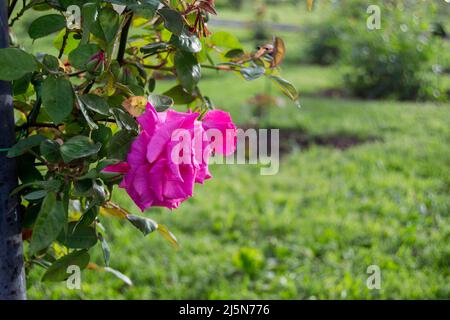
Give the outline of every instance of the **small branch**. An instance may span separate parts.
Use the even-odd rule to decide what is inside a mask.
[[[117,61],[118,61],[120,65],[122,65],[124,61],[124,57],[127,43],[128,35],[132,20],[133,16],[133,13],[130,13],[126,18],[127,20],[121,32],[120,39],[119,48],[117,57]]]
[[[47,123],[25,123],[25,124],[18,126],[15,129],[15,131],[19,131],[23,129],[34,128],[53,128],[57,129],[63,124],[55,125],[57,124]]]
[[[94,80],[91,80],[89,84],[88,84],[84,90],[84,94],[90,93],[89,92],[93,86],[95,82]]]
[[[206,65],[202,64],[201,67],[204,68],[217,70],[224,71],[239,71],[227,65],[221,65],[217,66],[211,65]]]
[[[63,55],[67,42],[67,41],[69,34],[68,30],[66,29],[65,33],[62,40],[62,44],[58,55],[58,57],[60,60]]]
[[[27,5],[25,5],[25,0],[23,2],[23,6],[19,12],[17,14],[12,20],[9,24],[9,27],[12,27],[17,20],[25,13],[25,11],[32,7],[32,6],[34,3],[34,1],[32,1]]]
[[[67,76],[71,77],[80,75],[81,74],[87,71],[85,70],[81,70],[79,71],[67,74]]]
[[[8,9],[8,20],[11,16],[12,12],[13,12],[18,1],[19,0],[12,0],[12,1]]]

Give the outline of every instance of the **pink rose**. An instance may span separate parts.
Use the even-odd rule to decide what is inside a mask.
[[[208,111],[202,121],[197,120],[199,114],[178,112],[170,109],[165,112],[158,113],[151,105],[147,104],[147,111],[137,118],[141,128],[141,133],[132,144],[127,157],[127,162],[106,167],[104,171],[125,174],[119,187],[124,188],[133,200],[142,211],[152,206],[162,206],[172,209],[178,207],[180,203],[193,195],[194,183],[202,183],[207,179],[211,178],[208,168],[208,159],[212,152],[228,155],[232,154],[236,148],[236,128],[227,112],[216,110]],[[224,138],[218,140],[218,133]]]

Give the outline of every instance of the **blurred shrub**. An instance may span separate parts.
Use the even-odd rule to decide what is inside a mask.
[[[436,60],[437,48],[429,37],[419,34],[412,30],[406,25],[402,25],[402,31],[397,31],[387,35],[377,32],[355,34],[348,44],[352,49],[347,61],[349,69],[345,76],[346,83],[356,96],[367,98],[375,98],[394,97],[402,100],[409,99],[437,99],[444,96],[442,91],[437,84],[436,73],[440,68],[433,68],[433,64]]]
[[[306,53],[307,54],[308,62],[316,64],[324,65],[328,65],[336,63],[338,61],[341,50],[340,51],[341,42],[341,38],[340,28],[326,23],[328,24],[323,24],[314,29],[312,36],[311,41]]]
[[[347,20],[348,27],[340,29],[345,32],[341,39],[342,60],[347,67],[345,77],[346,86],[357,96],[365,98],[385,98],[390,97],[402,100],[422,99],[445,100],[446,96],[444,90],[439,86],[438,75],[440,68],[437,64],[439,51],[438,39],[432,37],[430,32],[431,20],[435,7],[423,5],[419,8],[415,1],[404,2],[398,1],[382,5],[382,15],[381,30],[367,30],[364,20]],[[343,22],[343,10],[337,12]]]
[[[256,276],[263,267],[265,260],[263,253],[259,249],[253,248],[244,247],[239,249],[233,256],[232,261],[235,267],[252,277]]]
[[[238,10],[242,9],[243,3],[244,5],[244,0],[228,0],[230,5],[231,5],[231,7],[237,10]]]

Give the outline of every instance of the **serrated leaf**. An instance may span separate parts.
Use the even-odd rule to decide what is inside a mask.
[[[110,259],[110,248],[106,240],[101,233],[98,233],[97,235],[99,240],[101,244],[103,255],[106,267],[109,267]]]
[[[174,102],[170,97],[164,95],[152,94],[148,96],[148,101],[158,112],[162,112],[173,106]]]
[[[33,39],[41,38],[53,33],[57,32],[66,27],[66,20],[63,16],[56,14],[51,14],[42,16],[34,20],[30,25],[28,31],[29,36]]]
[[[57,199],[56,193],[52,192],[46,196],[42,204],[39,214],[35,223],[30,244],[30,255],[48,247],[53,241],[55,241],[61,231],[64,227],[67,221],[67,214],[62,201]]]
[[[37,62],[33,56],[27,53],[22,50],[15,48],[2,48],[0,51],[0,80],[10,81],[20,79],[28,73],[36,71],[38,68]]]
[[[69,81],[63,78],[57,78],[52,76],[48,76],[44,81],[42,85],[42,103],[45,110],[52,120],[57,124],[61,123],[72,111],[74,101],[72,85]]]
[[[189,52],[194,53],[200,52],[202,49],[202,45],[198,37],[194,34],[191,35],[186,33],[187,32],[182,32],[181,35],[177,36],[178,35],[173,34],[169,42],[177,48],[181,50]]]
[[[80,99],[83,104],[89,109],[93,111],[102,115],[109,115],[109,107],[106,101],[101,97],[97,95],[93,94],[85,94],[81,96],[80,95]]]
[[[240,72],[242,75],[247,81],[251,81],[260,78],[265,73],[265,69],[264,67],[256,66],[257,65],[253,66],[247,67],[240,69]]]
[[[16,157],[22,155],[28,151],[29,150],[35,147],[40,145],[42,141],[43,141],[47,138],[41,135],[34,135],[18,141],[16,144],[11,147],[7,154],[7,157],[12,158],[12,157]]]
[[[167,91],[163,93],[163,95],[168,96],[173,99],[173,102],[178,105],[179,104],[188,104],[194,101],[196,98],[185,90],[183,88],[181,85],[178,85],[173,87]]]
[[[293,84],[288,81],[287,80],[277,76],[269,75],[269,78],[274,82],[275,82],[285,95],[289,97],[292,100],[298,102],[299,96],[297,89],[295,88]]]
[[[57,141],[46,139],[40,143],[40,150],[41,156],[43,156],[47,161],[55,163],[61,160],[60,148],[60,144]]]
[[[154,231],[158,229],[158,225],[156,222],[149,218],[132,215],[127,215],[127,220],[131,222],[134,226],[142,232],[144,236],[145,236]]]
[[[86,225],[78,224],[75,222],[70,222],[66,232],[61,232],[58,237],[57,240],[65,246],[72,249],[87,249],[94,246],[97,242],[97,235],[94,227]]]
[[[220,31],[221,32],[216,32],[208,39],[210,42],[212,46],[225,47],[223,48],[234,49],[243,49],[242,45],[236,36],[228,32]]]
[[[175,55],[174,61],[178,78],[181,84],[188,92],[192,92],[200,80],[201,76],[201,68],[197,61],[195,57],[192,53],[181,51],[177,51]]]
[[[164,42],[153,42],[140,48],[140,51],[145,54],[152,54],[158,51],[167,49],[169,47],[168,43]]]
[[[110,111],[114,117],[119,128],[123,130],[133,131],[137,133],[139,129],[136,121],[130,114],[119,108],[112,108]]]
[[[41,199],[45,197],[48,193],[46,190],[37,190],[32,192],[31,192],[25,195],[24,198],[25,199],[29,201],[31,201]]]
[[[94,155],[100,150],[102,144],[92,142],[88,137],[84,136],[75,136],[67,141],[60,147],[60,151],[63,159],[66,164],[76,159],[82,158]]]
[[[80,70],[84,70],[87,68],[86,65],[89,62],[90,58],[100,51],[100,49],[96,44],[92,44],[88,43],[90,44],[80,44],[77,48],[70,52],[68,58],[71,65]]]
[[[67,271],[70,266],[78,266],[82,270],[86,268],[89,263],[90,257],[87,250],[81,250],[72,252],[55,261],[47,270],[43,276],[42,281],[54,281],[54,282],[66,280],[70,275]]]
[[[114,134],[110,141],[109,146],[108,157],[111,159],[121,160],[125,160],[130,148],[131,144],[135,137],[129,131],[125,130],[121,130]]]
[[[162,8],[157,11],[159,15],[163,18],[165,28],[169,30],[171,32],[177,35],[179,35],[182,33],[184,25],[183,19],[180,13],[176,10],[167,7],[163,7],[165,8]]]

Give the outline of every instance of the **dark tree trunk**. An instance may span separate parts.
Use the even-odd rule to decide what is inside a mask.
[[[0,188],[0,300],[25,299],[26,297],[24,266],[23,265],[23,248],[17,198],[9,196],[11,191],[17,186],[17,180],[16,163],[14,159],[7,159],[5,150],[13,145],[15,140],[14,127],[14,120],[11,89],[11,82],[0,81]],[[9,44],[7,13],[7,7],[6,0],[0,0],[0,48],[6,48]]]

